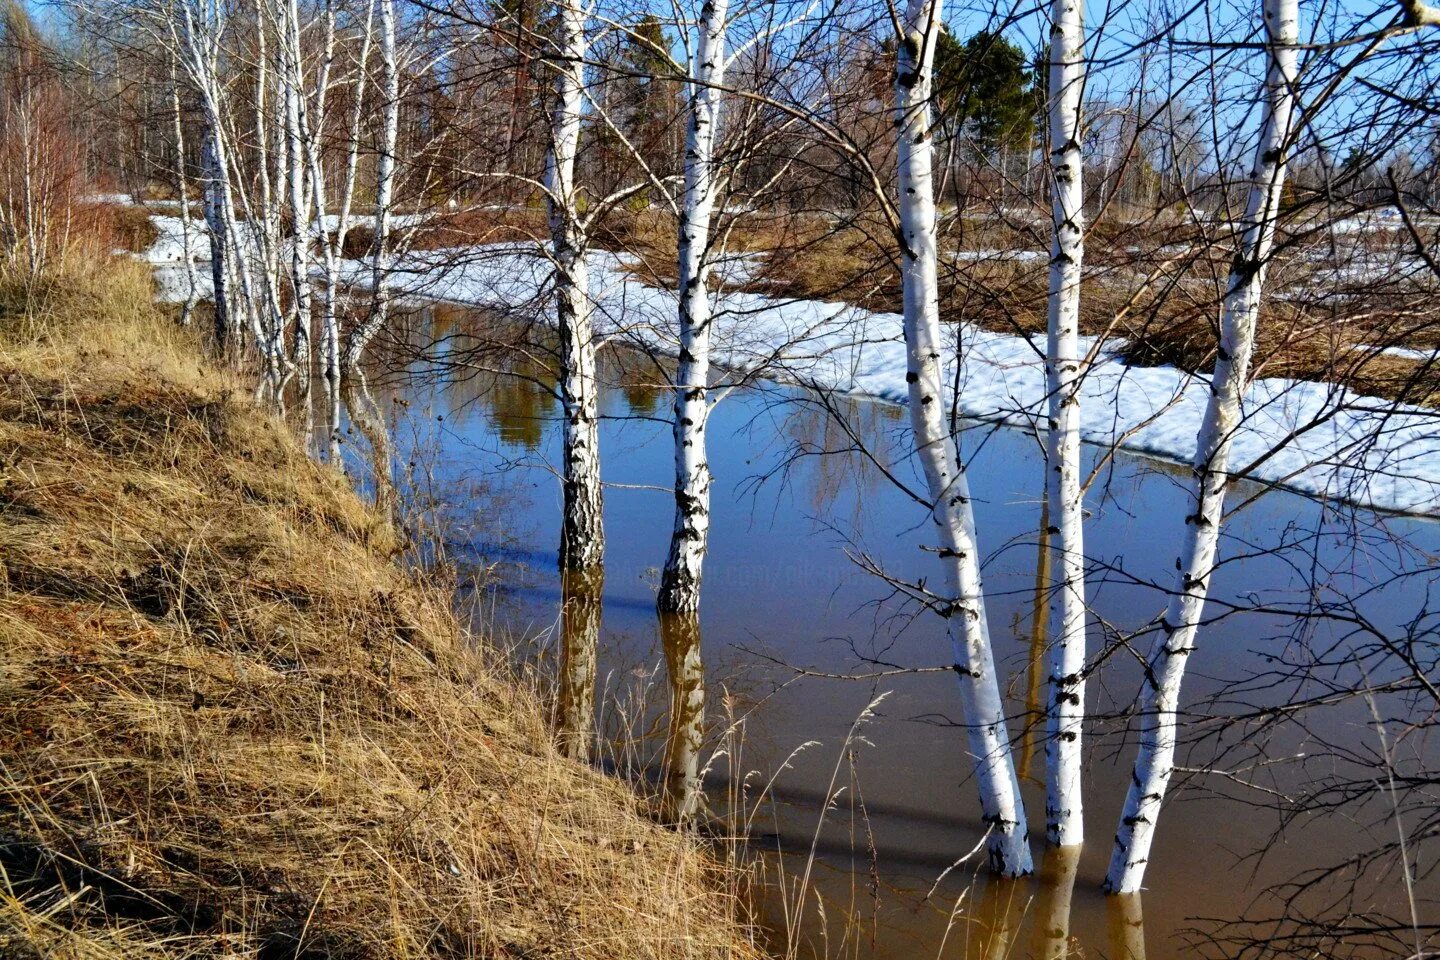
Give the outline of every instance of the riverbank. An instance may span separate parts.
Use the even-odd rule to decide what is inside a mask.
[[[654,826],[628,788],[554,753],[542,704],[485,645],[456,626],[444,585],[421,581],[395,563],[399,538],[336,474],[308,459],[284,424],[254,408],[241,381],[208,363],[195,340],[150,306],[149,268],[126,261],[52,291],[41,319],[0,318],[0,430],[5,454],[0,529],[0,663],[0,867],[0,953],[7,956],[506,957],[755,957],[724,874],[697,843]]]
[[[1237,476],[1311,496],[1398,513],[1428,516],[1440,515],[1440,446],[1435,409],[1367,395],[1333,383],[1267,375],[1251,383],[1230,455]],[[906,394],[902,316],[836,301],[780,298],[742,291],[754,263],[741,257],[722,265],[712,336],[715,363],[740,374],[799,384],[820,391],[903,404]],[[1171,365],[1141,366],[1130,363],[1109,340],[1082,336],[1079,348],[1092,358],[1079,397],[1086,410],[1103,412],[1082,422],[1083,439],[1104,448],[1119,448],[1183,464],[1190,462],[1210,389],[1208,378]],[[533,245],[508,243],[458,246],[414,251],[394,263],[390,282],[397,294],[418,299],[521,311],[545,311],[551,265]],[[1030,429],[1045,418],[1044,339],[959,322],[945,346],[946,381],[958,383],[957,408],[966,417]],[[597,330],[606,341],[672,357],[678,354],[674,292],[641,281],[624,255],[592,250],[588,265]],[[185,240],[177,217],[152,216],[159,238],[142,256],[157,267],[162,298],[182,302],[188,291],[183,260],[208,261],[208,246],[198,228]],[[345,280],[362,287],[372,281],[369,260],[346,260],[343,265]],[[202,299],[210,292],[201,266],[197,289]]]

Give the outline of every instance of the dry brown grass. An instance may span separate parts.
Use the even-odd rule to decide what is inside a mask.
[[[204,363],[187,336],[137,304],[115,306],[99,291],[138,288],[144,272],[117,266],[92,286],[55,299],[53,322],[10,324],[0,338],[0,558],[5,576],[0,592],[0,955],[11,957],[747,957],[755,953],[711,861],[694,842],[652,825],[626,787],[556,756],[537,699],[458,630],[443,590],[419,582],[392,562],[396,537],[333,473],[307,459],[282,424],[254,409],[239,382]]]
[[[437,213],[422,225],[408,232],[405,242],[407,249],[418,251],[441,249],[460,245],[535,242],[549,235],[545,208],[539,205],[531,207],[484,207],[453,212]],[[347,234],[344,255],[348,257],[367,257],[374,243],[373,231],[368,225],[351,227]]]
[[[106,204],[98,209],[98,215],[109,221],[109,228],[114,237],[114,246],[133,252],[141,252],[152,246],[157,238],[158,233],[151,219],[149,209],[143,206]]]

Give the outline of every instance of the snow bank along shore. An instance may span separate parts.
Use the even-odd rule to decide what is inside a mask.
[[[1270,377],[1254,382],[1245,401],[1245,422],[1235,439],[1231,466],[1252,478],[1307,493],[1409,514],[1440,515],[1440,412],[1361,395],[1333,384]],[[867,311],[841,303],[780,299],[733,290],[718,293],[714,356],[723,366],[828,390],[904,403],[906,392],[902,319],[898,314]],[[1103,345],[1087,338],[1081,345],[1095,354],[1082,391],[1086,441],[1189,462],[1208,390],[1208,379],[1171,367],[1136,367],[1125,364]],[[494,245],[448,248],[407,254],[394,265],[391,284],[403,296],[493,307],[534,304],[546,291],[550,265],[534,246]],[[949,364],[960,363],[960,409],[968,417],[1028,426],[1037,422],[1045,407],[1043,340],[956,324]],[[637,280],[623,256],[597,251],[589,256],[597,332],[608,339],[673,354],[676,348],[674,293]],[[155,265],[163,299],[184,301],[187,291],[183,260],[207,261],[209,253],[203,222],[194,222],[187,245],[177,216],[155,215],[158,240],[143,256]],[[369,261],[345,261],[345,279],[356,284],[370,283]],[[719,275],[735,283],[751,265],[745,257],[717,267]],[[200,268],[200,296],[210,295],[208,269]]]

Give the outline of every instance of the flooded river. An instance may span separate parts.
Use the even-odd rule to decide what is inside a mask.
[[[861,557],[898,578],[921,581],[937,572],[925,511],[884,474],[916,484],[903,408],[847,399],[839,412],[878,456],[874,462],[853,452],[837,421],[800,389],[758,383],[735,391],[716,408],[708,431],[715,482],[701,624],[713,722],[743,717],[743,754],[718,760],[708,773],[712,805],[726,807],[744,783],[752,849],[779,850],[787,895],[771,893],[765,918],[797,951],[884,958],[1059,955],[1066,944],[1088,956],[1167,958],[1188,955],[1239,917],[1269,918],[1284,912],[1271,887],[1395,836],[1385,816],[1301,817],[1279,831],[1285,798],[1334,763],[1332,743],[1348,743],[1362,759],[1372,738],[1364,711],[1351,702],[1300,726],[1264,723],[1262,709],[1310,694],[1300,684],[1253,680],[1315,645],[1316,630],[1281,610],[1327,589],[1351,594],[1374,621],[1403,626],[1428,608],[1422,584],[1402,575],[1433,564],[1440,528],[1425,521],[1334,509],[1294,494],[1241,485],[1219,569],[1184,695],[1194,717],[1182,767],[1220,770],[1203,776],[1182,771],[1160,827],[1143,897],[1106,899],[1099,890],[1134,752],[1123,713],[1139,691],[1137,657],[1112,641],[1158,616],[1174,566],[1185,506],[1181,472],[1173,465],[1121,453],[1102,463],[1087,502],[1095,649],[1115,647],[1091,679],[1085,792],[1089,841],[1075,860],[1043,851],[1043,747],[1026,727],[1044,693],[1035,659],[1044,638],[1034,621],[1043,452],[1035,435],[974,423],[965,432],[997,656],[1013,712],[1039,878],[1011,884],[986,884],[979,855],[957,864],[983,836],[942,623],[861,567]],[[560,586],[554,565],[560,516],[558,409],[540,384],[472,366],[429,377],[415,364],[376,374],[375,393],[395,425],[397,458],[451,517],[451,549],[492,569],[499,584],[485,615],[541,663],[555,655]],[[602,756],[625,774],[642,776],[660,749],[652,728],[667,699],[653,599],[672,524],[670,404],[655,367],[610,355],[602,404],[607,555],[601,619]],[[454,353],[481,316],[442,306],[417,313],[420,335]],[[1317,911],[1399,909],[1397,872],[1336,908],[1319,897]],[[1251,722],[1221,725],[1215,718],[1245,714]]]

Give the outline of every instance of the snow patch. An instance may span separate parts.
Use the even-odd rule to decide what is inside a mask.
[[[1360,395],[1334,384],[1271,378],[1254,382],[1244,402],[1244,422],[1234,439],[1231,460],[1238,474],[1308,493],[1408,513],[1440,515],[1440,412]],[[716,363],[729,370],[750,371],[823,389],[905,403],[906,393],[902,319],[898,314],[868,311],[844,304],[729,292],[718,296],[713,337]],[[1209,391],[1208,378],[1171,367],[1131,367],[1092,338],[1083,338],[1081,351],[1093,351],[1094,361],[1081,387],[1085,440],[1189,462]],[[548,310],[550,263],[535,245],[488,245],[415,252],[396,260],[391,282],[398,295],[490,307]],[[946,367],[952,377],[959,364],[959,409],[969,417],[1032,427],[1042,419],[1046,401],[1042,342],[964,324],[952,326]],[[596,329],[604,337],[673,355],[678,350],[674,291],[649,287],[634,278],[617,255],[596,251],[589,256]],[[161,236],[146,258],[162,265],[176,263],[186,248],[178,240],[179,218],[155,217]],[[362,286],[370,282],[370,262],[350,259],[342,267],[345,281]],[[192,236],[188,254],[197,259],[208,256],[208,244]]]

